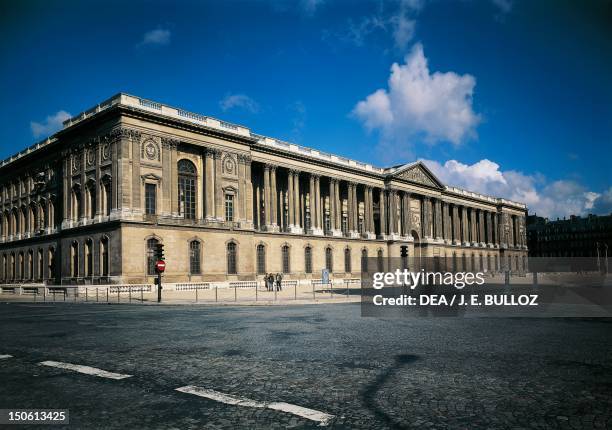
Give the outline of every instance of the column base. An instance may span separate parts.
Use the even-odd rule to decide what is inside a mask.
[[[279,227],[276,225],[274,224],[264,225],[264,230],[268,232],[277,232],[279,231]]]
[[[324,234],[324,233],[323,229],[317,228],[312,228],[308,230],[308,234],[319,236],[323,236]]]
[[[352,238],[360,238],[360,233],[357,231],[350,231],[349,233],[349,237]]]
[[[290,225],[288,230],[290,233],[297,234],[303,234],[304,231],[302,227],[293,225]]]
[[[372,232],[368,232],[366,233],[365,234],[365,238],[368,239],[376,239],[376,234]]]
[[[343,235],[342,231],[337,229],[332,229],[331,231],[331,235],[334,237],[342,237]]]
[[[469,242],[464,242],[460,245],[464,247],[469,247],[471,246]]]
[[[387,240],[391,240],[398,241],[402,240],[402,238],[399,234],[395,233],[390,233],[392,234],[387,235]]]

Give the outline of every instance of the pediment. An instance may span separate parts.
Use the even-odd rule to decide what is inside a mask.
[[[391,175],[393,178],[431,187],[436,188],[444,188],[443,184],[420,160],[419,162],[407,165],[399,169]]]

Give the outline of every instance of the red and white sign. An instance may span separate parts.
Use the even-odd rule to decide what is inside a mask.
[[[161,260],[160,260],[156,262],[156,268],[158,272],[164,272],[166,267],[166,265],[165,261]]]

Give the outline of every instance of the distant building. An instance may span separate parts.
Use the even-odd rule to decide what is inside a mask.
[[[567,219],[552,221],[536,215],[528,215],[527,220],[527,233],[529,256],[536,257],[597,257],[598,246],[601,258],[605,256],[607,247],[607,255],[610,256],[610,247],[612,243],[612,214],[603,216],[589,215],[585,217],[573,216]]]

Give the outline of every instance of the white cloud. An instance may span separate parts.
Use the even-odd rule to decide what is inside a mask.
[[[513,6],[513,2],[510,0],[491,0],[494,5],[498,8],[500,12],[505,13],[506,13],[510,12]]]
[[[442,182],[446,184],[497,197],[501,197],[527,204],[530,214],[534,212],[541,216],[552,218],[574,215],[583,215],[591,212],[601,214],[606,212],[606,208],[612,211],[612,187],[603,196],[590,190],[574,180],[558,180],[550,182],[540,174],[529,175],[513,170],[502,171],[499,164],[484,158],[474,164],[468,165],[455,160],[449,160],[442,164],[436,161],[428,160],[422,160]],[[601,198],[607,194],[607,199]]]
[[[62,128],[63,122],[71,117],[69,113],[63,110],[61,110],[56,113],[52,115],[46,117],[45,121],[39,122],[31,121],[30,126],[33,136],[36,138],[43,136],[47,136],[51,135]]]
[[[593,201],[592,212],[596,214],[605,215],[612,214],[612,186],[605,191],[597,196]]]
[[[236,108],[240,108],[252,113],[257,113],[259,110],[259,104],[254,100],[248,96],[244,94],[228,94],[219,102],[220,106],[223,111],[227,111]]]
[[[170,44],[171,34],[170,30],[159,28],[144,33],[142,41],[136,46],[153,45],[157,45],[162,46]]]
[[[368,130],[379,130],[384,140],[392,140],[399,145],[406,145],[415,137],[423,137],[426,142],[432,144],[442,141],[447,141],[459,146],[464,141],[476,136],[476,127],[482,119],[473,111],[472,104],[473,91],[476,84],[475,78],[469,74],[459,75],[453,72],[438,72],[430,73],[422,45],[417,43],[405,58],[405,64],[393,63],[387,89],[380,89],[366,97],[355,106],[353,114],[360,119]]]

